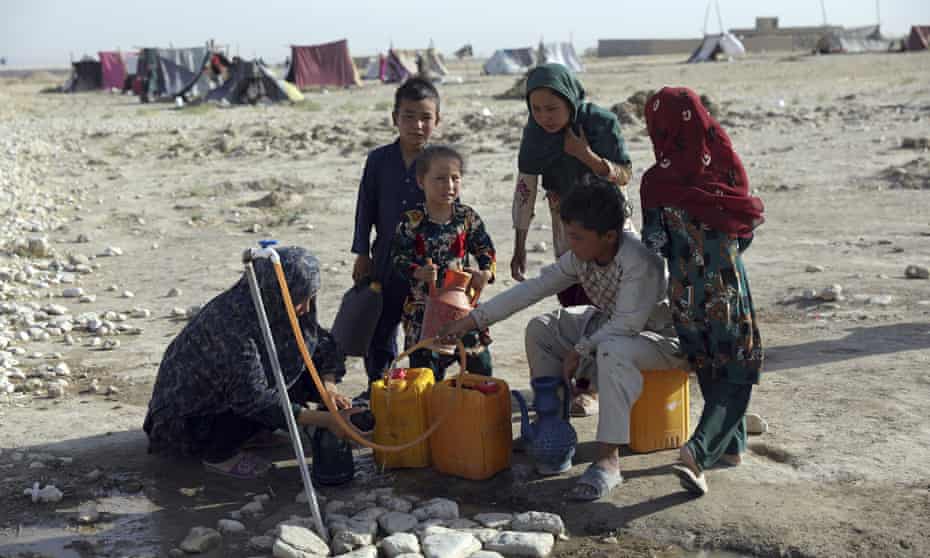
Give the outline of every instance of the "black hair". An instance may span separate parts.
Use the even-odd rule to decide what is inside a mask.
[[[560,200],[560,217],[564,222],[577,224],[585,229],[595,231],[602,236],[610,231],[622,231],[625,224],[625,217],[624,213],[625,201],[624,195],[616,185],[602,181],[595,181],[590,185],[578,185],[565,197]]]
[[[460,152],[451,146],[443,145],[431,145],[424,148],[415,161],[416,166],[415,171],[417,178],[422,179],[428,172],[432,161],[439,158],[445,158],[454,159],[459,162],[461,172],[464,173],[465,169],[465,163],[464,158]]]
[[[440,99],[438,91],[434,85],[428,80],[418,77],[412,77],[406,81],[396,90],[393,113],[396,115],[400,109],[400,105],[403,100],[415,101],[420,101],[430,99],[435,102],[437,115],[439,114],[440,104]]]

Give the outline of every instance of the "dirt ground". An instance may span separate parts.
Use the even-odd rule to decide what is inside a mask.
[[[765,202],[767,219],[745,257],[767,354],[766,371],[749,407],[768,421],[770,432],[753,438],[743,467],[708,472],[711,493],[698,500],[685,495],[670,470],[676,451],[623,457],[624,482],[605,502],[568,504],[563,496],[593,456],[594,419],[575,420],[581,442],[572,471],[558,478],[538,478],[520,454],[512,470],[485,482],[461,481],[426,470],[377,472],[367,452],[357,453],[362,472],[349,491],[389,485],[422,496],[448,496],[472,511],[557,511],[566,521],[572,540],[556,545],[556,556],[695,556],[699,548],[762,556],[929,556],[930,538],[930,280],[904,278],[907,265],[930,266],[930,165],[926,148],[902,147],[903,138],[926,138],[930,129],[930,86],[927,54],[796,56],[771,54],[731,63],[684,65],[670,58],[591,60],[582,78],[593,101],[609,107],[638,91],[683,84],[711,97],[748,170],[752,187]],[[60,297],[61,284],[27,294],[0,290],[0,301],[66,304],[70,314],[148,309],[152,315],[128,320],[145,330],[139,335],[122,335],[115,351],[88,346],[81,331],[72,347],[57,339],[16,343],[28,351],[18,358],[24,371],[58,356],[70,365],[73,381],[60,399],[22,393],[0,396],[0,557],[30,552],[55,556],[166,555],[193,525],[209,525],[246,502],[250,493],[271,493],[278,504],[252,535],[295,512],[299,477],[285,450],[274,478],[251,486],[212,479],[196,464],[148,456],[141,424],[161,354],[184,323],[171,310],[201,304],[233,283],[241,272],[240,253],[263,237],[308,246],[326,265],[320,311],[328,324],[351,278],[350,246],[356,193],[366,151],[393,138],[389,117],[393,86],[368,84],[360,89],[309,93],[303,105],[224,108],[141,105],[135,97],[97,93],[70,95],[39,94],[49,75],[22,78],[0,78],[0,146],[19,168],[21,182],[0,194],[3,241],[32,235],[31,222],[42,221],[54,254],[94,256],[112,245],[124,255],[89,259],[92,269],[75,283],[98,298],[86,303]],[[502,272],[486,296],[506,288],[513,238],[510,213],[516,152],[526,108],[521,101],[495,99],[514,79],[479,76],[477,61],[450,66],[463,82],[442,86],[442,121],[436,140],[461,145],[470,153],[462,197],[483,215],[498,249]],[[529,387],[522,332],[529,317],[555,307],[555,300],[544,301],[492,329],[495,373],[517,388]],[[624,126],[635,169],[632,192],[637,206],[639,177],[654,161],[643,125]],[[35,481],[54,482],[66,495],[58,504],[32,504],[21,492]],[[73,520],[75,506],[94,497],[109,511],[95,527],[78,527]],[[355,395],[364,385],[360,360],[351,359],[343,391]],[[842,300],[824,301],[810,295],[834,284],[843,286]],[[224,546],[223,556],[248,556],[242,540]],[[108,395],[86,392],[92,380],[118,388]],[[546,252],[530,254],[531,273],[552,258]],[[549,229],[533,227],[529,242],[550,241]],[[702,402],[692,381],[692,425]],[[22,261],[0,251],[0,269]],[[549,224],[540,199],[535,224]],[[270,203],[254,203],[274,191]]]

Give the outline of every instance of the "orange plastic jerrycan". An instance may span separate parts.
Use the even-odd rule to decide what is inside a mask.
[[[469,273],[448,269],[445,274],[443,287],[439,290],[432,286],[426,303],[420,341],[435,337],[440,327],[449,322],[465,317],[472,310],[473,305],[468,295],[467,289],[472,277]],[[440,353],[450,355],[455,353],[455,345],[433,343],[433,350]]]
[[[430,444],[433,466],[439,472],[473,480],[482,480],[510,467],[512,446],[511,400],[509,386],[501,379],[466,373],[443,381],[433,387],[430,406],[430,418],[431,424],[440,419],[449,410],[444,420],[430,438]],[[462,389],[456,385],[460,380]]]
[[[432,370],[428,368],[396,368],[388,372],[385,378],[372,383],[370,401],[371,409],[375,417],[374,442],[385,445],[395,446],[410,442],[425,432],[429,426],[429,393],[435,382]],[[430,463],[429,439],[406,449],[396,452],[374,451],[374,458],[379,465],[385,468],[409,468],[428,467]]]
[[[665,449],[679,448],[686,442],[690,434],[689,397],[689,377],[687,372],[680,370],[642,370],[643,388],[641,395],[632,408],[630,420],[630,449],[636,452],[647,452]]]

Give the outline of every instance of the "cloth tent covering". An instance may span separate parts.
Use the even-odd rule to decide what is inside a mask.
[[[930,25],[926,26],[920,26],[916,25],[911,27],[910,33],[904,44],[905,50],[912,51],[926,50],[930,49]]]
[[[511,75],[524,73],[534,66],[536,61],[533,49],[528,48],[504,49],[499,49],[487,60],[483,66],[483,73],[487,75]]]
[[[172,49],[144,48],[140,54],[138,64],[137,75],[142,81],[142,90],[139,98],[144,102],[161,99],[170,99],[180,96],[191,98],[199,97],[209,92],[209,79],[203,71],[212,53],[206,47],[191,47],[193,48]]]
[[[412,76],[417,74],[417,50],[390,49],[385,61],[384,67],[381,73],[381,78],[383,82],[388,83],[402,82]]]
[[[310,46],[292,46],[292,52],[290,65],[284,78],[301,89],[317,86],[333,86],[344,87],[361,85],[357,70],[350,55],[347,40],[343,39],[338,41]]]
[[[365,80],[381,80],[383,77],[383,71],[386,63],[386,59],[384,55],[379,55],[377,56],[370,57],[367,65],[361,77]]]
[[[565,42],[552,42],[548,43],[540,43],[537,56],[539,63],[553,63],[560,64],[569,68],[572,72],[579,73],[584,71],[584,67],[578,57],[572,44]]]
[[[721,54],[727,57],[739,57],[745,55],[745,49],[741,41],[736,37],[729,33],[712,35],[706,35],[701,44],[691,55],[686,63],[693,63],[713,61]]]
[[[98,53],[101,66],[102,78],[102,88],[107,90],[114,89],[118,89],[122,90],[125,82],[127,73],[123,58],[120,52],[110,51],[111,52],[102,51]]]
[[[263,99],[272,102],[290,101],[295,102],[303,100],[303,96],[295,86],[275,77],[270,70],[255,60],[249,61],[239,60],[229,68],[229,77],[218,87],[210,91],[203,97],[204,101],[220,102],[225,101],[231,104],[255,104]]]
[[[97,90],[101,89],[102,85],[102,73],[101,62],[88,58],[77,62],[72,62],[72,73],[62,90],[69,93]]]
[[[885,52],[891,49],[892,42],[882,36],[878,25],[871,25],[862,27],[830,31],[821,36],[815,47],[815,51],[824,54],[841,53]]]
[[[435,48],[431,47],[419,54],[420,66],[422,66],[419,73],[425,73],[434,77],[441,77],[449,74],[448,70],[445,65],[442,56]]]

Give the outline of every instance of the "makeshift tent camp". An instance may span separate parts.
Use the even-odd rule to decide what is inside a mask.
[[[120,52],[99,52],[98,56],[100,60],[102,76],[102,85],[103,89],[122,89],[124,85],[126,77],[126,70],[122,56]]]
[[[730,33],[725,33],[714,35],[705,35],[701,44],[691,55],[686,63],[694,63],[712,61],[716,60],[720,55],[731,58],[745,55],[745,48],[739,39]]]
[[[362,76],[362,79],[367,80],[381,80],[383,77],[383,72],[386,63],[386,59],[384,55],[380,55],[376,56],[370,57],[368,63]]]
[[[579,59],[572,44],[564,42],[541,43],[538,50],[537,57],[540,63],[555,63],[563,65],[567,67],[574,72],[583,72],[584,68]]]
[[[839,53],[885,52],[891,49],[892,42],[882,36],[878,25],[873,25],[855,28],[831,30],[824,34],[818,41],[815,47],[815,52],[824,54]]]
[[[261,101],[274,102],[303,100],[303,96],[296,87],[282,80],[278,79],[265,67],[256,60],[249,61],[237,60],[228,69],[228,77],[223,84],[207,93],[203,98],[204,101],[220,102],[225,101],[232,104],[256,104]]]
[[[137,78],[140,82],[140,101],[145,102],[162,99],[170,99],[180,96],[191,98],[202,96],[209,90],[209,79],[203,71],[209,62],[211,51],[204,47],[192,47],[194,48],[172,49],[144,48],[140,54],[138,63]]]
[[[930,26],[912,26],[910,33],[904,44],[905,50],[912,51],[926,50],[930,49]]]
[[[483,73],[487,75],[502,75],[519,74],[524,73],[535,65],[535,54],[532,48],[519,48],[515,49],[499,49],[487,60],[483,66]]]
[[[322,86],[346,87],[360,85],[358,73],[350,55],[347,39],[323,44],[307,46],[292,46],[292,53],[289,67],[286,74],[285,79],[294,84],[300,89]]]
[[[137,74],[138,67],[139,55],[137,52],[129,52],[127,53],[123,53],[123,59],[126,76],[122,86],[123,92],[132,89],[132,84]]]
[[[90,58],[86,58],[80,61],[72,63],[72,73],[69,79],[63,88],[63,92],[81,92],[101,89],[102,85],[102,71],[100,62]]]
[[[454,52],[454,55],[460,60],[465,58],[474,56],[473,49],[472,45],[469,43],[464,45]]]
[[[388,83],[402,82],[412,76],[417,74],[417,51],[413,50],[390,49],[386,58],[381,74],[381,78],[383,82]]]
[[[417,66],[419,74],[430,79],[436,79],[448,75],[449,72],[445,66],[443,58],[441,54],[437,52],[435,48],[431,47],[422,52],[418,53],[417,60]]]

